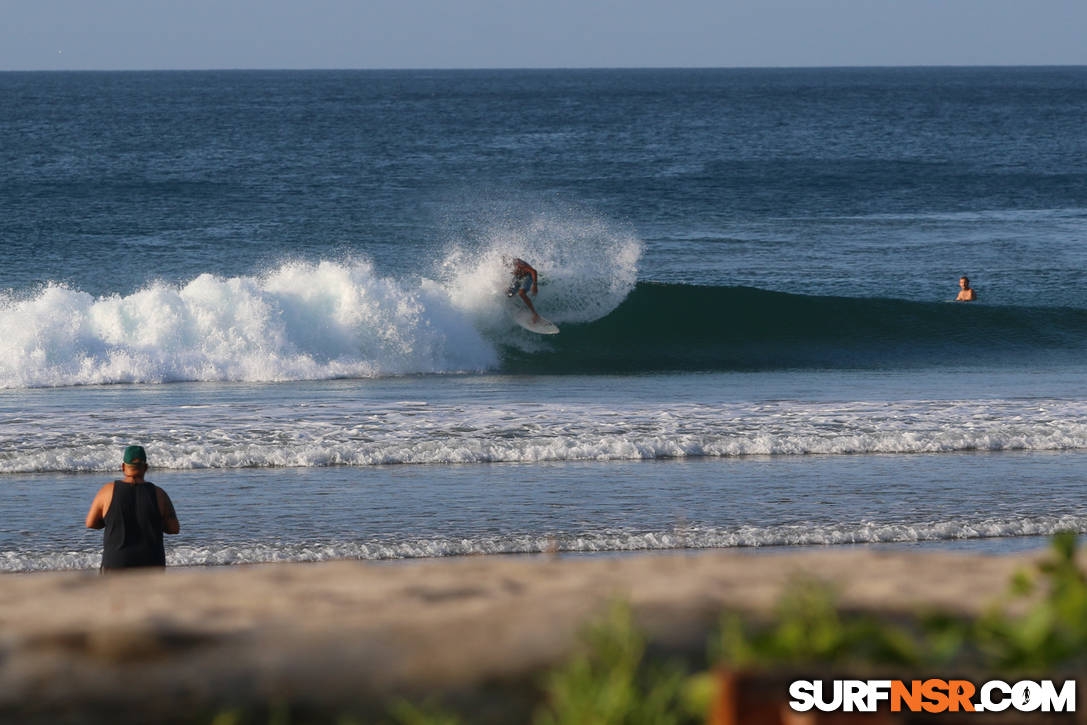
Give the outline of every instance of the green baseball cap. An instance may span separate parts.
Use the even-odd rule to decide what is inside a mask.
[[[133,465],[142,463],[146,464],[147,459],[143,446],[131,445],[125,448],[123,458],[123,463]]]

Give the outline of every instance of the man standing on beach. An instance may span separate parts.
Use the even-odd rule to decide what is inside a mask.
[[[86,518],[86,527],[93,529],[105,528],[101,571],[138,567],[166,567],[163,534],[178,534],[180,526],[173,504],[164,490],[143,479],[148,469],[146,454],[142,446],[131,445],[124,449],[122,469],[125,478],[103,485],[93,500]]]

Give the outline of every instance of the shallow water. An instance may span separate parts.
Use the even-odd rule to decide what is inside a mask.
[[[1038,538],[1066,529],[1087,530],[1081,478],[1087,450],[1071,429],[1087,427],[1084,410],[1063,397],[1078,378],[1036,374],[1026,386],[1019,375],[970,372],[798,373],[663,375],[628,378],[429,378],[231,386],[205,384],[23,391],[13,405],[29,420],[53,419],[53,429],[36,434],[28,421],[8,441],[7,473],[0,475],[8,515],[0,529],[0,566],[9,570],[95,566],[102,534],[79,528],[89,500],[110,474],[112,453],[125,439],[124,425],[137,426],[156,444],[148,453],[163,460],[149,477],[171,493],[185,532],[170,541],[170,562],[187,565],[337,558],[389,559],[486,553],[581,552],[858,544],[935,545],[996,552],[1040,545]],[[83,412],[64,419],[56,406],[78,400]],[[904,401],[905,390],[927,397]]]

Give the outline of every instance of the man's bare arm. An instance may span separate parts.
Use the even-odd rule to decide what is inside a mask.
[[[161,517],[163,522],[163,531],[167,534],[178,534],[180,530],[180,524],[175,510],[171,500],[163,489],[156,487]]]
[[[105,524],[104,517],[112,498],[113,484],[109,483],[102,486],[96,495],[90,507],[85,520],[86,527],[92,529],[99,529],[103,528]]]

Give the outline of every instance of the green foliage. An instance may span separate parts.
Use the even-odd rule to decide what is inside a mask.
[[[390,714],[397,725],[462,725],[459,717],[436,706],[429,704],[421,706],[405,701],[398,701],[390,707]]]
[[[685,681],[681,695],[685,713],[698,715],[701,722],[704,718],[709,711],[717,688],[717,679],[714,673],[707,671],[691,675]]]
[[[735,668],[766,668],[820,664],[840,666],[889,665],[913,665],[922,661],[923,649],[914,632],[904,627],[866,615],[845,616],[838,610],[831,592],[825,587],[810,581],[795,583],[780,600],[773,623],[763,627],[754,626],[743,617],[733,613],[724,615],[721,622],[720,636],[711,651],[714,660]]]
[[[1075,563],[1076,535],[1068,533],[1054,536],[1050,558],[1041,563],[1034,572],[1020,572],[1011,580],[1007,594],[975,621],[934,613],[911,623],[897,623],[867,615],[847,615],[840,612],[829,589],[810,582],[795,583],[782,598],[772,621],[761,626],[733,613],[724,615],[712,659],[733,668],[825,665],[840,668],[952,665],[985,671],[1047,673],[1057,669],[1087,666],[1087,578]]]
[[[1034,573],[1017,573],[1005,598],[979,618],[973,628],[974,639],[987,664],[995,670],[1016,673],[1045,673],[1060,669],[1082,668],[1087,665],[1087,578],[1076,562],[1076,536],[1070,532],[1054,536],[1050,557],[1039,565]]]
[[[646,638],[636,625],[630,607],[616,603],[605,617],[586,630],[583,636],[585,649],[566,664],[548,674],[544,683],[545,701],[537,710],[534,721],[538,725],[682,725],[701,722],[712,695],[712,680],[706,673],[689,679],[679,666],[646,661]],[[396,725],[460,725],[461,721],[457,716],[433,706],[420,707],[402,700],[389,709]]]
[[[635,626],[631,610],[626,605],[615,605],[609,616],[587,632],[588,651],[576,655],[566,666],[551,673],[547,679],[547,704],[537,712],[536,725],[667,725],[698,722],[699,718],[685,708],[686,680],[681,668],[664,664],[647,665],[644,659],[646,644],[644,635]]]
[[[214,716],[209,725],[239,725],[242,721],[242,714],[240,710],[236,709],[233,709],[220,712]]]

